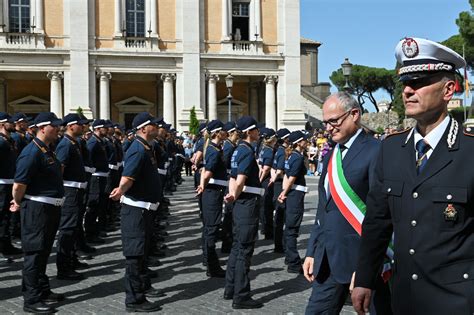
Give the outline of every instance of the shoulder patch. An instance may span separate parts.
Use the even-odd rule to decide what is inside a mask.
[[[463,131],[464,135],[472,137],[474,137],[474,128],[470,127],[466,127]]]
[[[407,129],[400,131],[394,132],[386,136],[385,139],[386,139],[395,135],[399,135],[404,134],[412,129],[413,128],[407,128]]]

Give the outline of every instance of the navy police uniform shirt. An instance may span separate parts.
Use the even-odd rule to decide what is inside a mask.
[[[108,163],[108,159],[106,146],[103,140],[102,140],[94,134],[87,142],[87,147],[89,151],[92,167],[96,168],[96,172],[109,172]]]
[[[17,146],[18,153],[21,153],[24,148],[28,145],[28,141],[26,138],[25,134],[24,134],[21,132],[16,131],[16,132],[11,133],[11,137],[14,141],[16,144],[16,148]]]
[[[239,175],[243,175],[247,176],[247,179],[245,185],[252,187],[262,187],[258,177],[259,173],[259,169],[257,163],[255,159],[253,147],[249,143],[245,141],[241,141],[235,150],[232,156],[231,163],[231,177],[235,178]]]
[[[227,178],[227,170],[224,161],[223,151],[220,148],[220,147],[212,142],[209,142],[209,146],[208,144],[205,155],[205,170],[209,171],[213,173],[213,179],[226,180]]]
[[[124,195],[135,200],[155,203],[159,201],[159,197],[156,191],[156,187],[160,185],[160,181],[153,150],[151,146],[141,137],[137,136],[127,151],[124,162],[124,168],[122,176],[132,179],[134,182],[132,186]]]
[[[165,164],[168,160],[168,154],[166,151],[166,147],[164,141],[158,140],[154,140],[153,146],[154,148],[154,153],[156,162],[159,169],[165,169]]]
[[[229,140],[227,138],[224,142],[223,147],[223,152],[225,164],[226,168],[230,170],[231,168],[231,158],[236,146]]]
[[[17,152],[15,142],[10,138],[5,135],[0,133],[0,179],[13,179],[15,174],[15,164],[17,156]]]
[[[90,157],[90,153],[87,147],[87,142],[84,138],[80,137],[79,136],[76,140],[79,145],[81,152],[82,159],[84,164],[84,166],[91,167],[93,167],[92,164]]]
[[[130,140],[127,136],[123,142],[122,147],[123,152],[126,153],[126,152],[135,138],[133,136]]]
[[[306,186],[305,176],[307,172],[304,162],[304,158],[302,154],[298,151],[294,150],[291,154],[288,159],[285,163],[285,170],[286,176],[290,177],[291,176],[296,177],[294,184],[299,185]]]
[[[263,145],[260,151],[259,158],[259,165],[264,166],[272,166],[273,158],[273,150],[271,147],[264,145]]]
[[[285,168],[285,149],[283,146],[279,146],[274,156],[274,158],[272,168],[276,170],[284,170]]]
[[[14,182],[27,185],[26,194],[34,196],[39,196],[57,198],[62,198],[64,194],[63,180],[61,170],[61,165],[55,156],[55,154],[42,141],[35,137],[31,143],[27,145],[21,153],[17,160]]]
[[[69,135],[65,134],[63,138],[56,148],[56,157],[64,167],[63,176],[64,180],[80,182],[85,182],[87,178],[85,170],[80,146],[76,139],[70,137]]]
[[[200,137],[195,144],[194,149],[194,153],[199,152],[197,151],[203,152],[204,150],[204,145],[205,141],[203,137]]]
[[[113,140],[105,136],[104,141],[106,145],[106,149],[108,160],[108,164],[111,165],[117,165],[118,160],[117,159],[117,155],[116,148],[113,142]]]

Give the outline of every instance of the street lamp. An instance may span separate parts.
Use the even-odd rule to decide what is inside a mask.
[[[342,71],[345,78],[345,86],[343,87],[346,92],[349,92],[350,88],[348,81],[348,80],[352,73],[352,63],[350,63],[349,58],[345,58],[345,60],[341,65]]]
[[[225,78],[226,88],[227,86],[228,92],[228,97],[227,95],[228,103],[228,120],[229,122],[232,121],[231,108],[232,101],[232,97],[231,90],[232,90],[234,77],[229,73]]]

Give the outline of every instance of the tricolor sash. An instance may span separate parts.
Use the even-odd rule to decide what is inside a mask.
[[[350,186],[344,175],[342,164],[342,155],[338,145],[336,145],[328,165],[328,169],[327,173],[330,193],[336,205],[344,217],[359,235],[361,235],[362,229],[362,224],[366,211],[366,205],[354,191]],[[391,268],[390,263],[393,258],[393,246],[391,241],[386,253],[389,262],[384,263],[382,274],[385,281],[390,277],[390,272]]]

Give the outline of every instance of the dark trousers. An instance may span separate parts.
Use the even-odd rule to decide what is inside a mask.
[[[185,170],[186,176],[191,176],[192,174],[192,162],[190,161],[186,161],[185,164]]]
[[[214,187],[208,187],[204,190],[202,198],[203,216],[203,224],[204,228],[203,235],[203,260],[208,262],[207,263],[210,269],[219,265],[218,257],[216,251],[216,244],[218,237],[219,228],[222,218],[222,209],[224,193],[223,189],[221,187],[213,185],[208,185]]]
[[[234,204],[233,215],[233,244],[227,265],[225,291],[228,295],[233,293],[233,300],[238,303],[246,300],[250,298],[250,280],[248,274],[256,240],[258,231],[258,213],[259,197],[244,198],[240,197]]]
[[[268,185],[270,178],[270,176],[262,182],[262,186],[265,190],[265,193],[261,201],[260,212],[260,218],[261,230],[263,234],[267,237],[273,237],[273,209],[274,211],[273,202],[273,185],[269,186]]]
[[[106,209],[108,196],[105,192],[106,185],[107,181],[107,177],[92,176],[90,183],[89,195],[88,202],[88,207],[85,214],[84,221],[84,227],[86,238],[98,236],[100,229],[98,219],[103,225],[105,220],[106,214]]]
[[[10,230],[10,226],[11,212],[9,211],[10,203],[12,199],[12,194],[11,196],[12,189],[12,185],[8,185],[0,184],[0,252],[3,252],[7,247],[11,246]]]
[[[327,257],[325,254],[323,264],[327,267],[322,267],[323,269],[312,284],[312,291],[305,313],[307,315],[336,315],[340,313],[349,294],[349,283],[340,284],[336,281],[329,270]],[[388,283],[384,283],[380,276],[376,285],[376,289],[373,293],[371,303],[369,308],[370,314],[391,315],[392,313],[390,299],[391,301]]]
[[[298,270],[301,268],[301,259],[298,252],[297,245],[297,239],[299,235],[299,231],[303,216],[304,212],[304,199],[305,193],[300,191],[292,190],[287,194],[286,205],[285,228],[284,234],[285,240],[285,252],[286,260],[288,263],[288,268]]]
[[[222,248],[229,251],[232,246],[233,240],[233,221],[232,217],[233,207],[233,203],[225,203],[224,208],[224,213],[222,223]],[[225,191],[224,195],[228,193],[228,187]]]
[[[22,288],[25,304],[33,304],[40,301],[42,295],[47,295],[50,289],[49,282],[46,272],[46,268],[49,256],[51,252],[55,236],[58,229],[60,218],[60,207],[33,201],[25,200],[21,206],[21,215],[22,233],[21,237],[24,254],[24,259],[22,283]]]
[[[122,243],[123,254],[126,258],[125,278],[124,276],[126,298],[125,301],[126,304],[135,303],[142,303],[145,299],[144,293],[149,279],[146,274],[145,267],[146,230],[147,223],[145,222],[148,218],[144,215],[147,210],[123,204],[121,210],[121,221]]]
[[[80,189],[68,187],[65,187],[65,201],[61,210],[61,216],[57,241],[57,257],[56,261],[58,273],[68,271],[73,269],[73,262],[80,222],[81,214],[83,207],[84,193],[84,189]]]
[[[273,202],[275,210],[274,221],[274,241],[275,249],[282,250],[284,249],[283,242],[284,244],[283,236],[283,232],[285,221],[285,217],[286,203],[278,203],[278,197],[282,191],[282,180],[278,180],[273,184],[274,188]]]

